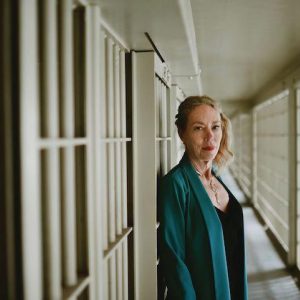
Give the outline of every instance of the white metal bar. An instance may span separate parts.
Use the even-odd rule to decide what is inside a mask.
[[[167,122],[168,124],[167,115],[167,93],[166,89],[167,89],[163,82],[162,84],[161,82],[161,121],[162,125],[161,130],[161,135],[162,137],[166,137],[167,135]]]
[[[121,299],[125,300],[128,300],[128,242],[127,238],[126,238],[123,243],[123,252],[122,250],[123,258],[123,298]]]
[[[78,281],[76,285],[65,289],[63,295],[63,299],[66,300],[70,300],[77,299],[78,296],[80,296],[81,292],[89,285],[90,281],[90,277],[80,277],[82,278],[78,278]]]
[[[109,299],[109,269],[108,264],[109,266],[109,261],[104,261],[103,276],[103,299]]]
[[[115,188],[115,148],[113,144],[108,144],[108,197],[108,207],[109,215],[108,213],[109,225],[109,242],[111,243],[115,241],[116,236],[116,232],[115,215],[116,214],[115,207],[115,203],[116,197]]]
[[[162,158],[161,156],[162,162],[162,175],[163,175],[167,174],[168,170],[168,143],[167,141],[163,141],[162,143],[161,141]]]
[[[106,94],[106,72],[107,64],[105,55],[107,39],[105,34],[101,29],[100,33],[100,37],[101,41],[100,46],[100,68],[101,66],[100,81],[101,87],[100,106],[99,110],[100,114],[99,120],[100,124],[99,126],[100,138],[100,165],[101,163],[100,172],[101,172],[99,181],[101,185],[102,196],[100,197],[102,205],[102,244],[103,250],[107,249],[108,245],[108,200],[108,190],[107,192],[108,184],[108,163],[107,142],[110,142],[110,138],[106,137],[108,133],[107,114],[107,106],[108,106]],[[109,299],[106,296],[105,290],[103,294],[104,299]],[[104,272],[104,278],[109,275],[105,272]],[[105,283],[104,286],[105,289]]]
[[[164,138],[156,138],[157,143],[158,142],[163,141],[170,141],[173,139],[171,137],[168,137]]]
[[[131,141],[131,138],[126,138],[126,101],[125,78],[125,54],[124,50],[121,50],[120,55],[120,87],[121,109],[121,137],[127,141]],[[121,174],[122,196],[122,228],[127,228],[127,151],[126,144],[122,142],[121,149]]]
[[[289,251],[288,252],[288,264],[293,267],[297,262],[297,197],[297,141],[295,137],[297,134],[297,103],[296,94],[292,88],[291,89],[287,96],[288,100],[286,109],[288,112],[287,120],[283,120],[288,123],[288,127],[287,132],[289,133],[288,144],[288,159],[286,162],[288,166],[289,189],[288,194],[289,203],[288,220],[289,231],[288,242]]]
[[[44,125],[45,135],[51,137],[57,137],[59,132],[59,125],[58,102],[58,81],[57,58],[58,58],[57,51],[57,15],[56,17],[57,9],[56,11],[57,1],[47,0],[43,1],[42,8],[43,8],[42,12],[43,32],[42,36],[43,52],[43,66],[44,64],[43,73],[43,104],[44,114],[45,120],[43,120]]]
[[[123,258],[122,253],[123,247],[119,247],[116,251],[117,267],[116,274],[117,272],[117,299],[119,300],[123,300],[123,260],[122,262]]]
[[[104,260],[108,260],[115,252],[115,250],[121,246],[124,241],[128,239],[128,236],[132,230],[132,227],[128,227],[122,231],[122,234],[118,236],[116,240],[112,243],[110,244],[108,249],[104,251]]]
[[[113,144],[109,144],[108,147],[108,205],[109,215],[108,213],[109,221],[109,242],[114,242],[116,234],[115,213],[115,177],[115,148]],[[113,44],[111,40],[107,38],[106,41],[106,64],[107,68],[106,77],[107,88],[106,86],[107,94],[108,116],[108,136],[113,138],[115,133],[114,114],[114,95],[113,82],[114,78],[113,59]]]
[[[109,238],[108,234],[109,226],[108,222],[109,218],[108,213],[109,215],[108,204],[108,165],[107,160],[109,148],[105,145],[100,145],[102,146],[99,154],[101,163],[101,179],[100,177],[101,196],[102,202],[101,200],[102,208],[102,250],[106,250],[108,248]]]
[[[156,120],[157,118],[156,127],[157,137],[162,137],[161,131],[162,129],[161,112],[161,82],[158,76],[155,77],[156,85],[156,96],[155,100],[156,106]]]
[[[114,135],[117,139],[121,137],[121,113],[120,92],[120,49],[118,45],[114,44],[113,49],[113,78],[114,86],[113,84],[114,90],[114,114],[115,118],[114,120],[115,122]]]
[[[94,195],[92,201],[94,205],[94,224],[90,224],[93,228],[93,234],[95,253],[92,263],[94,264],[95,280],[94,284],[95,288],[95,292],[94,295],[95,299],[105,300],[104,294],[103,257],[103,244],[102,246],[103,241],[107,242],[107,231],[104,233],[103,227],[104,223],[107,230],[107,225],[106,220],[108,211],[102,212],[103,203],[106,203],[107,193],[107,187],[106,168],[103,168],[102,162],[106,163],[105,154],[105,148],[97,139],[105,136],[105,117],[102,122],[103,113],[102,113],[101,109],[105,108],[104,87],[104,69],[101,73],[102,64],[104,61],[104,45],[103,36],[99,26],[99,21],[101,17],[99,6],[95,3],[90,5],[87,10],[87,18],[90,18],[90,22],[89,26],[90,30],[90,42],[92,46],[90,50],[90,55],[91,59],[90,70],[92,83],[91,90],[92,95],[91,100],[91,113],[94,113],[93,120],[94,129],[93,132],[93,139],[94,177],[93,175]]]
[[[161,97],[162,101],[161,106],[162,129],[162,137],[167,137],[168,132],[168,128],[167,109],[167,100],[168,102],[167,95],[167,88],[164,83],[161,83],[161,93],[162,93]],[[161,145],[162,149],[162,153],[161,157],[162,161],[162,174],[165,175],[168,171],[168,148],[167,141],[163,141]]]
[[[133,161],[133,175],[134,221],[135,230],[134,249],[135,295],[135,299],[140,299],[147,300],[154,299],[157,295],[157,272],[156,268],[157,252],[157,234],[155,229],[156,219],[156,184],[157,180],[156,173],[156,144],[155,140],[156,134],[156,125],[155,80],[154,68],[155,60],[155,54],[151,52],[133,52],[132,56],[133,88],[133,150],[134,154]]]
[[[126,138],[126,94],[125,75],[125,52],[126,51],[122,50],[120,52],[120,89],[121,109],[121,136],[122,138]]]
[[[114,110],[115,116],[115,137],[120,139],[121,135],[121,113],[120,90],[120,50],[118,46],[114,45],[113,51],[114,61],[114,96],[115,106],[114,104],[115,112]],[[122,230],[122,222],[121,199],[121,178],[120,174],[121,168],[121,146],[119,142],[117,142],[115,150],[115,171],[116,193],[116,231],[117,235],[121,234]]]
[[[299,194],[300,188],[300,167],[299,169],[300,161],[300,88],[299,83],[298,81],[296,88],[296,95],[297,115],[296,121],[297,135],[297,176],[296,176],[298,180],[297,181],[297,206],[296,211],[297,209],[296,222],[297,226],[296,229],[299,233],[300,231],[300,204],[299,206],[300,200]],[[297,259],[296,263],[299,270],[300,268],[300,237],[298,234],[296,242],[296,252]]]
[[[66,286],[74,285],[77,281],[77,270],[76,259],[77,255],[76,246],[76,218],[75,195],[75,161],[74,148],[70,147],[63,149],[62,156],[62,215],[62,222],[63,246],[62,250],[63,260],[63,281]]]
[[[45,170],[46,182],[44,204],[45,219],[44,217],[45,253],[45,280],[46,298],[54,299],[58,299],[62,297],[61,278],[61,242],[60,232],[61,228],[60,219],[61,214],[60,209],[59,165],[59,153],[57,149],[49,149],[45,154]],[[45,111],[44,115],[45,119],[44,134],[50,137],[58,137],[59,131],[58,91],[58,78],[57,61],[58,57],[57,48],[57,2],[48,0],[43,2],[42,7],[42,14],[43,32],[42,37],[43,61],[44,65],[43,72],[43,102]]]
[[[128,224],[127,217],[127,153],[126,144],[123,143],[121,146],[121,152],[122,156],[121,158],[122,162],[121,169],[121,175],[122,193],[122,228],[127,228],[127,222]]]
[[[74,138],[74,94],[73,90],[74,88],[73,71],[74,73],[73,66],[73,19],[72,6],[73,0],[64,0],[60,2],[60,16],[61,28],[60,39],[61,49],[60,53],[61,57],[60,69],[61,75],[61,87],[62,109],[63,118],[62,119],[63,124],[62,129],[63,136],[67,138]]]
[[[63,150],[62,170],[63,176],[62,207],[63,215],[62,219],[63,247],[63,281],[66,286],[73,286],[77,281],[77,272],[76,257],[77,253],[76,248],[76,223],[75,200],[75,172],[74,147],[68,147]],[[63,136],[70,138],[74,137],[74,118],[73,71],[73,36],[72,25],[73,21],[72,6],[73,0],[63,0],[60,5],[61,25],[61,78],[62,112],[62,132]]]
[[[45,269],[45,291],[46,293],[45,298],[54,299],[60,299],[62,295],[61,280],[61,255],[60,251],[61,247],[60,226],[60,199],[59,176],[59,154],[58,149],[52,149],[44,152],[44,174],[45,178],[44,197],[44,235],[45,243],[44,241]]]
[[[18,11],[20,19],[19,24],[19,43],[20,49],[19,53],[20,65],[20,88],[19,92],[20,96],[20,125],[21,147],[21,186],[22,204],[21,208],[22,234],[22,248],[23,258],[22,260],[24,296],[24,300],[39,299],[43,299],[42,266],[42,243],[41,224],[40,181],[40,166],[39,155],[35,145],[39,132],[39,105],[38,56],[38,26],[37,22],[38,18],[38,6],[36,0],[20,1]]]
[[[85,138],[41,138],[43,139],[39,139],[36,144],[39,149],[46,149],[62,147],[72,147],[86,145],[87,143],[87,139]]]
[[[132,138],[100,138],[100,142],[103,143],[121,143],[128,142],[132,141]]]
[[[101,244],[102,232],[100,226],[102,225],[100,212],[101,206],[97,206],[100,193],[97,187],[98,183],[98,153],[99,148],[97,147],[98,143],[95,138],[99,132],[95,125],[97,121],[97,103],[100,97],[99,85],[100,77],[100,61],[99,57],[100,47],[99,21],[100,17],[100,13],[98,5],[91,3],[85,7],[86,37],[86,76],[85,80],[86,92],[86,107],[87,133],[89,140],[87,147],[87,192],[88,224],[88,238],[89,270],[91,278],[91,282],[89,288],[89,297],[92,299],[100,299],[102,292],[102,282],[101,278],[102,258],[99,254],[101,250]]]
[[[115,300],[117,299],[116,290],[116,263],[115,252],[114,254],[109,260],[109,300]]]

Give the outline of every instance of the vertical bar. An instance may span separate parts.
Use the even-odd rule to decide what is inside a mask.
[[[44,251],[45,256],[44,261],[45,271],[44,269],[45,291],[46,293],[45,298],[52,299],[60,299],[62,294],[61,285],[61,265],[60,248],[61,250],[60,241],[60,215],[59,196],[60,192],[59,187],[59,154],[58,149],[50,149],[45,152],[44,160],[45,164],[45,171],[44,204],[44,234],[45,238]]]
[[[114,45],[113,51],[114,61],[114,90],[115,112],[115,137],[120,139],[121,135],[121,114],[120,91],[120,49],[118,45]],[[117,140],[116,144],[115,161],[115,171],[116,193],[116,232],[119,236],[122,232],[122,222],[121,199],[121,177],[119,173],[121,170],[121,142]]]
[[[62,176],[63,180],[62,193],[62,222],[63,246],[62,250],[63,260],[63,281],[66,286],[74,285],[77,281],[76,250],[76,223],[75,200],[75,168],[74,147],[68,147],[62,151]],[[61,77],[62,123],[62,132],[63,136],[70,138],[74,137],[74,101],[73,89],[74,85],[73,78],[73,34],[72,26],[73,22],[72,5],[73,0],[63,0],[60,7],[61,33],[60,41],[61,43],[61,64]]]
[[[57,22],[56,9],[57,1],[47,0],[42,3],[42,26],[43,30],[42,37],[42,43],[43,73],[43,99],[44,99],[42,108],[44,111],[43,129],[45,137],[57,137],[59,130],[58,98],[58,79],[57,60],[58,56],[57,49]]]
[[[155,106],[155,121],[156,119],[155,125],[156,137],[159,138],[161,137],[160,130],[161,132],[160,115],[160,80],[156,75],[155,77],[155,83],[154,81],[155,89],[155,102],[154,100]],[[157,175],[160,176],[161,174],[161,161],[160,157],[161,151],[160,152],[161,142],[158,138],[158,140],[156,140],[155,150],[156,164]]]
[[[125,239],[122,246],[123,248],[123,252],[122,250],[123,256],[123,300],[127,300],[128,298],[128,243],[127,239]]]
[[[156,137],[160,137],[160,127],[161,129],[160,120],[160,81],[158,77],[156,75],[155,78],[155,108],[156,112],[155,115],[156,125]]]
[[[300,88],[298,87],[297,86],[296,93],[297,114],[296,120],[297,136],[296,135],[297,143],[296,141],[297,153],[297,194],[296,199],[297,211],[296,228],[297,232],[300,232],[300,199],[300,148]],[[300,268],[300,237],[298,234],[297,236],[297,242],[296,240],[297,246],[296,253],[297,259],[296,257],[297,261],[296,263],[299,270]]]
[[[161,95],[162,101],[161,110],[162,122],[163,126],[162,127],[162,135],[165,139],[167,136],[167,88],[163,82],[161,83],[162,91],[162,97]],[[162,144],[162,172],[164,176],[168,171],[168,141],[164,140]]]
[[[89,297],[92,299],[101,299],[102,289],[103,289],[102,280],[102,267],[101,244],[102,232],[100,227],[102,223],[100,211],[101,207],[99,201],[100,192],[98,188],[99,172],[98,160],[99,154],[99,139],[97,127],[98,127],[98,116],[97,111],[100,93],[99,87],[100,77],[100,62],[99,58],[100,48],[100,13],[99,6],[95,3],[91,3],[86,6],[86,15],[85,19],[86,25],[86,87],[87,110],[86,114],[88,143],[87,148],[87,172],[88,178],[87,182],[88,234],[89,240],[88,244],[90,284],[89,291]]]
[[[105,260],[107,261],[104,261],[103,274],[103,299],[109,299],[109,268],[109,261]]]
[[[109,260],[109,298],[107,299],[111,300],[115,300],[117,299],[116,296],[116,262],[115,253],[114,253]]]
[[[123,300],[122,295],[123,297],[123,262],[122,249],[123,249],[122,245],[118,247],[116,251],[117,265],[117,299],[119,300]]]
[[[134,156],[133,163],[133,177],[134,182],[133,186],[134,208],[134,251],[135,291],[135,298],[144,300],[151,299],[155,299],[157,292],[157,270],[156,266],[157,256],[156,210],[156,185],[157,181],[156,172],[156,158],[155,153],[156,141],[155,118],[156,114],[155,91],[155,75],[154,70],[155,54],[151,52],[142,53],[132,53],[133,89],[133,152]]]
[[[107,176],[108,172],[108,167],[107,160],[108,156],[106,144],[101,143],[101,156],[100,160],[102,164],[100,169],[101,171],[101,177],[100,181],[102,194],[101,198],[102,200],[102,229],[102,244],[103,250],[108,249],[108,208],[108,193],[107,188],[108,184],[108,180]],[[101,84],[100,114],[100,118],[99,119],[101,123],[99,127],[100,131],[100,137],[104,138],[108,137],[107,130],[107,108],[108,104],[106,94],[106,81],[107,79],[105,75],[106,74],[107,64],[105,56],[105,46],[107,42],[107,38],[104,32],[102,31],[100,32],[101,42],[101,47],[100,51],[101,59],[100,66],[101,64],[101,76],[100,80]]]
[[[121,109],[121,137],[126,138],[126,101],[125,78],[125,51],[121,49],[120,56],[120,87]],[[127,153],[125,141],[121,146],[122,155],[121,159],[122,163],[121,169],[122,185],[122,227],[127,229]]]
[[[167,138],[167,103],[166,90],[167,88],[163,82],[161,82],[161,112],[160,110],[161,122],[162,125],[161,130],[161,136],[165,138],[166,136]]]
[[[122,49],[120,53],[120,87],[121,109],[121,135],[124,139],[126,136],[126,102],[125,79],[125,51]],[[122,164],[121,168],[122,172],[121,174],[122,180],[122,227],[127,229],[127,162],[126,143],[125,141],[122,145],[122,159],[121,157]],[[122,284],[123,288],[122,292],[123,292],[121,296],[122,300],[128,300],[128,256],[127,245],[128,243],[127,238],[123,241],[122,248]]]
[[[60,242],[60,198],[59,175],[59,156],[58,149],[50,149],[45,156],[46,178],[45,203],[45,218],[44,222],[45,238],[45,278],[46,298],[55,299],[60,299],[62,294],[61,285],[61,260],[60,251],[61,247]],[[43,69],[43,101],[45,112],[44,134],[48,137],[58,137],[59,128],[58,95],[57,44],[57,16],[56,1],[49,0],[42,3],[43,40],[42,43],[44,68]]]
[[[175,116],[177,112],[177,92],[178,88],[177,85],[172,85],[170,93],[170,121],[169,119],[170,125],[170,134],[172,138],[171,147],[171,167],[175,166],[177,162],[178,152],[178,141],[176,128],[174,124],[175,120]]]
[[[39,157],[35,142],[38,138],[39,129],[39,94],[38,49],[37,1],[32,0],[25,1],[20,1],[18,11],[20,19],[19,27],[20,67],[20,113],[21,161],[21,185],[22,205],[21,209],[22,231],[23,272],[24,300],[43,299],[42,269],[41,220],[40,190]]]
[[[115,149],[113,143],[109,143],[108,146],[108,197],[109,219],[109,242],[114,242],[116,234],[115,213],[115,159]],[[114,78],[113,59],[113,44],[110,38],[106,38],[106,51],[107,69],[106,78],[107,86],[108,116],[108,137],[113,138],[115,133],[114,122],[114,95],[113,82]]]
[[[288,169],[289,187],[288,197],[289,201],[288,212],[289,217],[288,220],[289,235],[288,240],[288,264],[291,266],[297,264],[297,142],[295,137],[297,137],[297,104],[296,93],[291,87],[288,96],[287,106],[288,114],[288,123],[288,132],[285,134],[288,134],[288,152],[287,152],[289,160],[288,161]]]

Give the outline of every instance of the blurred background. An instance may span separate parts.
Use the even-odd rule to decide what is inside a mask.
[[[0,32],[0,104],[0,173],[1,179],[0,200],[0,299],[130,299],[164,299],[164,285],[161,277],[157,247],[157,233],[159,229],[156,208],[157,181],[178,162],[184,151],[173,123],[178,105],[186,96],[206,94],[218,101],[232,122],[234,161],[222,176],[243,206],[245,222],[249,299],[299,299],[300,259],[300,151],[298,145],[300,141],[300,2],[296,0],[151,0],[2,0],[0,6],[1,27]]]

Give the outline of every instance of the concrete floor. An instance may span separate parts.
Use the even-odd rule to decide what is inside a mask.
[[[283,262],[270,241],[263,227],[257,219],[251,207],[243,206],[245,228],[246,245],[247,267],[248,278],[249,300],[265,300],[282,299],[293,300],[300,299],[300,292],[293,278],[287,270]],[[242,205],[245,204],[246,199],[243,193],[239,188],[229,171],[224,171],[221,177],[225,183],[230,189]]]

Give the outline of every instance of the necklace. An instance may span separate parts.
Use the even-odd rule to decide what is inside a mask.
[[[217,204],[220,205],[221,205],[221,203],[219,199],[218,198],[218,193],[216,185],[213,185],[212,179],[214,178],[211,178],[209,184],[210,188],[214,194],[216,199]]]
[[[218,205],[221,205],[221,203],[219,199],[218,198],[218,190],[216,186],[216,185],[213,184],[213,175],[209,181],[209,186],[210,190],[214,193],[215,198]],[[201,177],[203,176],[202,172],[201,174],[197,169],[195,169],[196,173]]]

